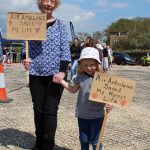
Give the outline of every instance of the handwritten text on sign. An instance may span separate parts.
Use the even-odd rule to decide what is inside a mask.
[[[47,19],[46,14],[38,13],[19,13],[11,12],[7,14],[7,38],[10,39],[28,40],[45,40],[46,38],[46,21]]]
[[[130,105],[133,98],[134,93],[135,91],[136,81],[131,80],[124,78],[112,75],[111,75],[104,73],[100,73],[96,72],[94,77],[92,85],[89,99],[94,101],[106,103],[111,104],[117,106],[121,108],[128,108]]]

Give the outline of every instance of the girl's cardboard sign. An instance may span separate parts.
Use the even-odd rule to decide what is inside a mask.
[[[94,77],[90,93],[89,99],[98,102],[106,103],[117,106],[124,109],[129,107],[133,98],[135,90],[136,82],[136,81],[131,80],[124,78],[112,75],[110,75],[106,73],[102,73],[96,72]]]
[[[46,14],[38,13],[22,13],[11,12],[7,13],[7,37],[8,39],[25,40],[45,40],[46,38],[46,22],[47,18]]]

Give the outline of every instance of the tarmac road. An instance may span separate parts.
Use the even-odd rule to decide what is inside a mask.
[[[136,66],[118,66],[114,65],[111,69],[111,72],[115,73],[123,77],[129,78],[137,81],[136,93],[130,108],[128,111],[124,110],[114,107],[109,116],[105,130],[103,138],[103,150],[150,150],[150,67]],[[8,97],[13,98],[12,102],[4,104],[0,103],[0,150],[19,150],[30,149],[34,144],[35,140],[34,131],[33,114],[31,98],[29,90],[26,86],[26,73],[23,67],[16,67],[6,66],[5,73],[5,79],[7,94]],[[56,150],[80,150],[80,147],[78,139],[78,131],[77,122],[74,113],[76,98],[77,94],[71,94],[65,90],[63,94],[60,106],[58,117],[58,127],[56,137]]]

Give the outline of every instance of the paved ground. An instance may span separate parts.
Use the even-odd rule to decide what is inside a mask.
[[[129,110],[127,111],[114,107],[108,118],[106,127],[105,132],[103,138],[103,144],[104,150],[150,150],[150,67],[134,66],[115,66],[110,70],[113,72],[124,77],[136,80],[137,82],[136,94],[135,95],[131,106]],[[31,99],[29,91],[25,84],[26,74],[22,66],[16,67],[18,66],[13,67],[7,66],[5,70],[5,80],[7,92],[7,96],[14,99],[11,103],[1,104],[0,102],[0,150],[18,150],[29,149],[33,146],[35,141],[33,119],[33,115]],[[77,123],[76,119],[74,115],[74,111],[76,99],[77,94],[73,95],[66,91],[64,91],[60,106],[59,113],[59,117],[58,128],[56,138],[57,150],[80,150],[78,138],[78,132]]]

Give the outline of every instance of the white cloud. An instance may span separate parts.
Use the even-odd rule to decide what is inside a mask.
[[[123,3],[120,2],[112,4],[112,7],[115,8],[121,9],[124,8],[128,7],[128,4],[127,3]]]
[[[30,3],[30,7],[32,3],[33,5],[33,0],[10,0],[10,3],[14,6],[28,6]]]
[[[108,0],[96,0],[96,4],[101,7],[104,8],[108,7],[109,5],[109,4]]]
[[[82,17],[83,17],[83,20],[88,20],[93,18],[97,16],[96,15],[94,12],[90,11],[89,11],[85,13],[84,13]],[[81,17],[81,19],[82,19],[82,18]]]
[[[75,3],[79,2],[83,2],[85,0],[70,0],[73,2],[77,2]]]
[[[80,14],[84,12],[81,8],[76,5],[70,5],[66,3],[62,4],[61,4],[59,8],[54,11],[54,16],[56,16],[61,19],[66,20],[74,20],[72,19],[76,16],[80,16]]]
[[[84,13],[79,15],[76,15],[73,17],[73,21],[78,22],[79,22],[92,19],[93,18],[95,18],[96,14],[91,11],[87,12]]]
[[[128,5],[128,3],[118,2],[110,2],[107,0],[96,0],[96,4],[100,7],[106,10],[113,8],[118,9],[126,8]]]
[[[90,10],[85,10],[85,9],[80,7],[77,5],[62,4],[60,7],[60,8],[57,9],[56,12],[53,12],[59,17],[60,15],[62,19],[66,20],[70,20],[79,22],[80,21],[89,20],[95,17],[96,15],[95,13]]]
[[[4,14],[5,13],[6,15],[6,12],[22,12],[27,11],[25,12],[29,11],[27,12],[33,11],[31,12],[39,10],[37,8],[36,0],[9,0],[4,3],[0,2],[0,14]]]
[[[93,27],[93,21],[90,21],[96,17],[96,15],[93,11],[84,9],[84,6],[83,8],[79,5],[80,6],[73,4],[62,3],[59,8],[54,11],[54,17],[55,15],[57,19],[58,18],[64,20],[67,25],[68,29],[69,33],[70,32],[69,21],[72,21],[73,24],[75,29],[75,32],[91,32],[91,22]]]
[[[146,0],[147,3],[150,3],[150,0]]]
[[[135,18],[135,16],[128,16],[127,19],[131,19],[131,20]]]

